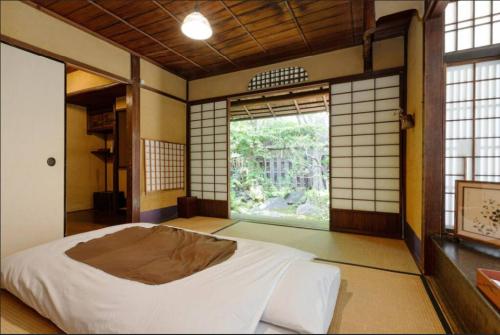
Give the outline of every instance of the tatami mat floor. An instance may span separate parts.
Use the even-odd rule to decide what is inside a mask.
[[[183,218],[177,218],[173,220],[167,221],[162,224],[197,231],[204,233],[213,233],[221,230],[235,223],[235,220],[196,216],[192,218],[187,219]]]
[[[321,258],[331,260],[328,262],[320,261],[341,268],[342,282],[336,307],[330,328],[330,333],[445,333],[437,312],[426,291],[416,266],[402,241],[387,239],[276,226],[202,217],[196,217],[191,219],[178,219],[166,222],[165,224],[207,233],[261,240],[288,245],[315,253]],[[2,290],[1,299],[1,333],[61,333],[59,329],[7,292]],[[399,273],[394,271],[408,272]],[[344,264],[351,263],[359,265]]]
[[[350,265],[332,263],[332,265],[339,267],[341,271],[342,282],[333,318],[329,332],[333,334],[358,334],[362,333],[377,334],[445,334],[444,328],[430,299],[419,275],[411,275]]]
[[[286,245],[314,253],[321,259],[374,267],[416,274],[420,273],[404,241],[400,240],[317,230],[296,228],[241,221],[218,232],[217,234],[232,237],[240,237],[277,243]]]

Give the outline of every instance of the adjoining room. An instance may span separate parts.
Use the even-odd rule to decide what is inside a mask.
[[[85,71],[68,66],[66,71],[67,75],[66,82],[67,89],[66,126],[66,235],[72,235],[77,233],[126,222],[127,208],[126,196],[127,186],[127,158],[126,105],[125,101],[126,91],[126,85]]]

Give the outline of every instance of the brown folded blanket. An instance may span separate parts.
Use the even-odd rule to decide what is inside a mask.
[[[237,248],[237,241],[224,240],[165,226],[156,226],[152,228],[131,227],[102,237],[79,243],[65,252],[70,258],[92,266],[115,276],[148,284],[162,284],[180,279],[220,263],[231,257]]]

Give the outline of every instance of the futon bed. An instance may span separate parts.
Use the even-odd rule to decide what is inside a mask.
[[[269,334],[326,332],[331,321],[340,283],[340,271],[334,266],[312,262],[314,255],[303,251],[280,245],[243,239],[226,238],[237,242],[237,250],[226,260],[180,279],[163,284],[153,285],[118,277],[69,257],[65,252],[79,243],[89,241],[133,227],[154,228],[154,224],[141,223],[115,226],[68,237],[22,251],[2,259],[1,272],[1,286],[45,317],[51,320],[62,330],[69,333],[264,333]]]

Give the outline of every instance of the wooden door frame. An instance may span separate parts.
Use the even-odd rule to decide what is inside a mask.
[[[127,113],[127,138],[128,142],[127,149],[129,158],[127,168],[127,222],[140,222],[140,166],[141,156],[140,125],[140,57],[131,54],[131,83],[127,85],[126,95]]]

